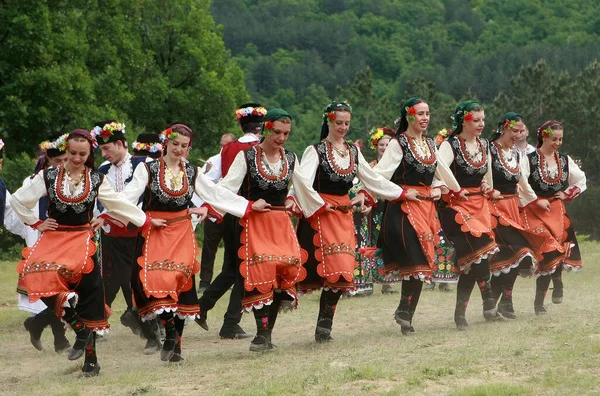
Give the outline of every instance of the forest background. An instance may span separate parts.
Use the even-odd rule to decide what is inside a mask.
[[[600,109],[600,7],[595,0],[449,0],[220,0],[0,0],[0,137],[7,143],[2,175],[13,193],[32,170],[38,142],[79,127],[91,129],[95,121],[113,118],[126,123],[130,141],[141,132],[159,132],[175,120],[189,124],[196,133],[192,161],[217,153],[220,134],[230,131],[240,134],[233,115],[237,105],[250,100],[260,102],[268,108],[283,107],[294,116],[293,130],[287,148],[301,155],[305,147],[318,141],[323,107],[335,99],[346,99],[355,107],[349,138],[366,140],[371,127],[394,124],[403,100],[414,95],[428,100],[432,113],[429,135],[451,126],[450,114],[461,99],[478,99],[486,109],[485,137],[490,134],[502,115],[509,111],[520,112],[530,130],[530,143],[535,144],[535,129],[548,118],[564,121],[565,139],[562,151],[581,161],[588,178],[588,191],[568,206],[577,231],[600,239],[600,216],[596,202],[600,195],[600,161],[598,141]],[[15,255],[21,248],[12,248],[18,240],[4,233],[0,241],[0,255]],[[365,144],[363,151],[368,159],[376,155]]]

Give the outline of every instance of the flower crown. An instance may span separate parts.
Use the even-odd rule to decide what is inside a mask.
[[[41,150],[48,151],[46,150],[53,149],[57,149],[62,152],[66,150],[68,145],[67,138],[70,135],[67,133],[68,134],[64,134],[59,137],[54,141],[45,141],[41,142],[39,146]]]
[[[369,135],[369,147],[372,149],[376,150],[379,142],[382,137],[386,135],[383,127],[373,127],[370,132]]]
[[[510,128],[514,128],[515,124],[516,124],[516,120],[513,120],[507,119],[504,124],[502,128],[503,129]]]
[[[416,113],[416,109],[415,109],[414,105],[410,107],[406,106],[405,108],[407,121],[411,124],[415,123],[416,119],[415,117]]]
[[[249,107],[241,108],[236,110],[236,117],[238,121],[242,118],[246,117],[251,115],[264,117],[267,113],[267,112],[266,108],[262,106],[258,107],[253,107]]]
[[[168,140],[172,140],[178,137],[179,133],[175,131],[172,130],[172,128],[167,128],[166,130],[162,131],[159,135],[159,139],[164,143]]]
[[[552,137],[554,132],[553,131],[550,126],[543,129],[538,129],[538,132],[541,136]]]
[[[147,151],[153,153],[157,152],[161,152],[163,149],[163,145],[160,143],[146,143],[134,141],[132,145],[133,149],[139,151]]]
[[[328,125],[329,124],[336,120],[336,116],[335,111],[338,111],[343,109],[347,109],[351,112],[352,112],[352,108],[348,102],[346,101],[342,101],[344,102],[338,102],[334,108],[332,108],[333,103],[331,103],[327,106],[325,111],[324,111],[323,115],[326,120]],[[327,109],[331,109],[328,112]]]
[[[446,128],[440,130],[436,136],[436,143],[439,145],[448,138],[448,132]]]
[[[125,125],[117,122],[110,122],[112,123],[106,124],[102,127],[97,126],[92,130],[91,134],[96,140],[99,138],[105,142],[116,132],[120,132],[125,135]]]

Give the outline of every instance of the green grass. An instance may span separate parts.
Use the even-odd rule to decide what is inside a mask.
[[[117,300],[111,320],[113,328],[106,341],[97,343],[102,370],[99,377],[88,379],[78,377],[82,361],[71,362],[53,352],[51,332],[47,331],[43,334],[44,352],[34,351],[21,324],[28,314],[17,310],[15,289],[17,277],[12,262],[0,262],[0,346],[0,394],[38,395],[199,395],[399,395],[545,395],[590,394],[600,390],[600,318],[598,299],[600,245],[586,240],[582,245],[584,260],[583,273],[565,275],[565,302],[561,305],[553,305],[548,301],[549,314],[540,318],[533,315],[534,279],[518,279],[514,295],[517,320],[491,324],[485,323],[481,314],[480,297],[474,292],[468,312],[469,332],[457,332],[453,325],[454,293],[424,292],[414,322],[418,334],[404,337],[392,318],[399,296],[376,293],[369,297],[343,299],[338,306],[333,333],[335,342],[325,345],[315,345],[313,337],[318,305],[318,294],[301,297],[299,311],[280,315],[272,338],[278,349],[272,354],[254,354],[248,351],[249,340],[228,341],[218,339],[218,333],[227,301],[226,295],[209,315],[210,332],[205,332],[192,322],[186,327],[183,343],[184,364],[178,366],[161,363],[157,355],[145,356],[140,353],[144,343],[120,325],[118,319],[124,307],[121,297]],[[254,329],[253,316],[245,314],[241,324],[248,332]]]

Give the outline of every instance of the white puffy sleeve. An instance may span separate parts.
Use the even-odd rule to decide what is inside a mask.
[[[10,200],[10,204],[16,215],[20,218],[23,223],[34,227],[41,223],[37,213],[34,209],[39,200],[48,193],[47,192],[44,180],[43,172],[39,172],[30,182],[25,184],[13,194]]]
[[[377,164],[373,169],[377,173],[384,177],[385,179],[390,180],[403,158],[403,151],[397,139],[393,138],[395,139],[391,139],[382,157]]]
[[[130,222],[139,227],[143,226],[146,222],[146,215],[137,205],[140,193],[134,201],[126,200],[118,193],[114,191],[106,177],[104,177],[99,187],[98,195],[98,199],[104,208],[103,213],[98,217],[101,217],[118,220],[123,226]]]
[[[144,192],[149,181],[149,176],[147,166],[145,163],[140,163],[136,168],[132,177],[132,180],[126,185],[124,189],[120,194],[124,199],[132,203],[137,204],[141,196]]]
[[[222,179],[218,183],[218,185],[236,194],[237,194],[241,187],[245,177],[247,173],[247,165],[244,152],[240,151],[235,157],[233,162],[227,175]]]
[[[401,187],[385,178],[380,174],[376,172],[371,168],[358,148],[358,155],[359,163],[357,176],[367,191],[376,195],[386,200],[394,201],[400,198],[403,192]]]
[[[8,190],[6,192],[6,202],[4,210],[4,226],[8,231],[25,239],[26,239],[27,235],[27,230],[31,227],[27,227],[20,219],[10,205],[10,201],[12,196]]]
[[[242,218],[251,210],[251,202],[222,186],[220,181],[219,185],[213,183],[198,169],[195,185],[195,192],[205,203],[205,205],[209,205],[209,210],[212,214],[221,216],[225,213],[229,213],[234,216]],[[233,172],[230,169],[228,176]]]
[[[455,192],[460,191],[460,186],[453,173],[451,172],[450,167],[454,161],[454,153],[449,142],[444,140],[441,144],[437,152],[438,166],[432,184],[433,187],[447,186],[451,190]],[[442,170],[441,173],[437,170]]]
[[[325,202],[312,186],[319,166],[319,159],[318,154],[314,146],[308,146],[304,152],[300,164],[296,165],[294,173],[293,186],[293,190],[291,194],[297,201],[302,210],[305,217],[310,217],[316,213],[325,206]]]
[[[530,165],[529,160],[527,156],[521,156],[520,161],[520,178],[518,183],[519,193],[519,204],[522,208],[533,202],[537,200],[537,196],[528,181],[530,174]]]
[[[587,189],[586,178],[585,174],[573,160],[569,155],[568,160],[569,174],[567,179],[569,186],[565,192],[567,196],[566,202],[575,198],[582,193]]]

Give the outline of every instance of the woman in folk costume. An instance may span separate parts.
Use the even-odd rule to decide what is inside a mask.
[[[459,190],[449,186],[452,192],[445,196],[439,212],[442,226],[447,236],[453,243],[456,249],[458,269],[460,274],[457,286],[457,296],[454,320],[459,330],[466,330],[468,326],[465,315],[467,306],[473,287],[477,282],[483,302],[483,315],[487,321],[496,320],[496,303],[491,289],[489,261],[498,250],[493,231],[493,224],[487,194],[491,192],[493,184],[491,162],[487,140],[479,138],[486,122],[483,107],[471,99],[459,104],[453,117],[454,129],[447,140],[440,144],[437,160],[449,167],[453,174],[447,176],[446,182],[461,185]]]
[[[453,274],[451,260],[446,259],[447,249],[438,250],[443,246],[451,248],[441,228],[435,203],[441,196],[441,187],[449,179],[449,188],[455,190],[460,189],[444,163],[438,162],[434,139],[425,136],[430,117],[429,106],[422,98],[410,98],[403,104],[395,137],[388,146],[385,153],[373,170],[408,191],[417,193],[418,200],[399,203],[388,203],[384,212],[378,246],[382,249],[385,271],[402,283],[402,288],[400,302],[394,316],[404,335],[414,331],[412,321],[422,289],[423,282],[430,282],[439,266],[447,274]],[[437,281],[452,281],[453,275],[445,279],[437,279]],[[434,176],[437,176],[438,184],[432,188]]]
[[[554,279],[554,288],[551,301],[557,305],[563,301],[562,269],[579,271],[582,266],[581,256],[574,230],[563,203],[570,201],[586,190],[586,177],[584,173],[570,157],[558,151],[563,141],[564,130],[561,121],[551,120],[544,123],[538,130],[538,142],[536,151],[531,153],[521,162],[522,176],[528,183],[528,187],[522,193],[521,197],[523,224],[527,230],[545,237],[547,241],[542,248],[543,259],[538,263],[536,293],[534,305],[536,315],[548,313],[543,303],[549,286],[550,280]]]
[[[363,254],[376,246],[381,227],[381,222],[385,205],[384,200],[378,200],[376,205],[369,210],[366,214],[359,212],[354,212],[354,220],[357,239],[358,255],[358,266],[354,271],[354,278],[356,290],[355,295],[368,295],[373,293],[373,283],[382,283],[382,288],[381,290],[383,294],[394,294],[399,292],[392,288],[393,282],[388,282],[383,275],[383,260],[379,257],[374,257],[370,253]],[[391,128],[385,127],[373,127],[369,134],[369,144],[372,149],[377,151],[377,158],[368,164],[373,168],[381,159],[389,143],[394,136],[394,132]],[[354,182],[357,182],[350,191],[350,198],[353,198],[363,187],[357,177]]]
[[[197,258],[199,252],[192,226],[190,214],[196,214],[203,220],[209,211],[220,217],[212,208],[243,218],[251,209],[247,200],[213,184],[194,166],[183,159],[193,139],[193,131],[185,124],[174,124],[161,133],[165,152],[158,160],[141,164],[136,168],[132,180],[122,193],[125,199],[135,204],[143,194],[142,208],[151,219],[140,235],[137,246],[137,271],[133,270],[132,283],[135,303],[142,320],[147,321],[159,316],[166,330],[166,337],[161,352],[161,361],[181,362],[181,338],[186,318],[196,318],[200,314],[194,276],[199,270]],[[194,192],[207,203],[202,208],[189,208]],[[255,209],[265,202],[254,202]]]
[[[491,159],[494,190],[491,195],[490,207],[495,225],[494,231],[495,239],[501,251],[490,260],[490,270],[493,276],[491,281],[495,299],[501,299],[496,309],[504,318],[516,319],[512,299],[513,286],[519,273],[533,275],[537,261],[536,256],[542,247],[545,238],[525,230],[519,214],[518,199],[519,193],[526,185],[526,180],[521,177],[519,154],[515,146],[525,127],[520,115],[512,111],[504,115],[490,141],[489,147]]]
[[[373,171],[356,146],[348,143],[344,138],[349,129],[352,112],[351,106],[345,102],[333,102],[327,106],[323,114],[320,142],[307,148],[302,157],[300,169],[300,181],[294,185],[295,194],[306,218],[301,219],[298,226],[298,238],[302,247],[307,250],[309,257],[305,267],[307,271],[307,278],[299,283],[299,291],[306,292],[323,288],[320,300],[320,306],[315,335],[316,342],[332,341],[331,332],[335,310],[341,294],[354,289],[353,272],[357,265],[355,252],[356,242],[354,232],[352,212],[355,203],[362,207],[365,195],[373,205],[376,201],[369,193],[391,201],[402,199],[416,199],[417,191],[406,192],[400,187],[388,181]],[[355,177],[359,178],[367,191],[360,192],[351,201],[348,195]]]
[[[238,193],[243,197],[251,201],[263,199],[269,204],[270,211],[262,213],[251,213],[236,223],[235,230],[235,253],[238,258],[239,270],[244,282],[242,310],[253,311],[257,327],[257,334],[250,344],[250,351],[267,351],[273,349],[271,334],[283,299],[288,300],[292,308],[297,308],[296,284],[307,276],[303,265],[307,259],[307,252],[300,247],[289,214],[299,212],[294,200],[288,197],[289,184],[297,180],[296,170],[299,164],[295,154],[284,149],[283,145],[288,139],[292,125],[292,115],[281,109],[272,109],[265,115],[262,133],[263,138],[261,143],[247,150],[238,153],[227,175],[218,185]]]
[[[23,283],[23,278],[20,276],[17,288],[19,309],[33,314],[24,321],[24,326],[30,335],[30,340],[33,346],[38,350],[43,350],[41,336],[45,327],[50,325],[54,338],[54,346],[57,353],[68,350],[71,345],[65,335],[65,327],[61,320],[55,315],[51,308],[48,308],[41,300],[31,303],[28,295]],[[58,167],[66,163],[67,157],[67,152],[66,154],[68,133],[60,136],[54,140],[50,140],[40,143],[39,147],[45,154],[38,159],[33,175],[25,179],[23,185],[28,185],[35,176],[47,168],[54,167]],[[39,231],[27,226],[24,229],[24,238],[28,247],[32,247],[37,241],[40,235]],[[47,218],[48,206],[48,196],[43,196],[33,210],[39,213],[39,219],[43,221]]]
[[[76,341],[68,356],[69,360],[80,358],[85,353],[85,360],[82,370],[85,376],[97,375],[100,369],[97,359],[95,347],[96,333],[101,334],[109,329],[100,270],[96,257],[96,245],[93,240],[95,231],[102,226],[105,217],[122,225],[130,222],[141,227],[146,221],[146,215],[134,205],[121,199],[110,186],[107,180],[94,169],[93,149],[96,143],[88,130],[76,129],[68,135],[67,163],[56,168],[49,168],[37,174],[28,185],[21,187],[11,199],[11,205],[23,222],[42,232],[38,242],[32,247],[23,249],[24,259],[16,266],[32,302],[41,299],[61,319],[70,325],[76,333]],[[48,209],[48,218],[42,222],[33,208],[44,195],[49,196]],[[92,218],[97,198],[107,211],[97,219]]]

